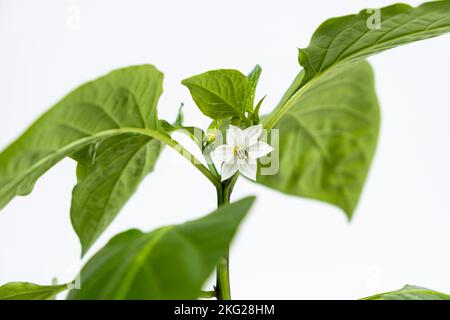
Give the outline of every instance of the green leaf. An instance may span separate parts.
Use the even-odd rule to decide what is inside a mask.
[[[239,225],[254,201],[254,197],[249,197],[229,205],[224,206],[207,216],[197,220],[178,225],[166,226],[149,233],[143,233],[137,230],[131,230],[120,234],[116,236],[88,262],[81,272],[82,290],[71,290],[68,299],[197,299],[201,294],[201,288],[219,260],[227,251],[231,241]]]
[[[370,18],[374,13],[363,10],[358,14],[330,19],[324,22],[314,34],[308,48],[299,50],[299,60],[306,72],[303,83],[307,82],[316,76],[340,64],[361,59],[392,48],[409,43],[438,36],[450,31],[450,1],[432,1],[415,8],[405,4],[396,4],[380,9],[380,23],[379,28],[369,28]]]
[[[264,129],[280,128],[281,151],[280,173],[274,176],[263,176],[259,178],[262,183],[284,192],[328,202],[339,206],[351,217],[358,201],[376,146],[379,122],[379,112],[374,90],[372,76],[368,66],[358,62],[373,54],[408,43],[434,37],[450,31],[450,0],[430,2],[415,8],[402,4],[398,4],[380,9],[381,21],[380,28],[368,28],[372,13],[364,10],[358,14],[330,19],[324,22],[314,34],[308,48],[299,50],[299,60],[304,69],[300,72],[275,109],[263,119]]]
[[[395,291],[379,294],[361,299],[364,300],[450,300],[450,295],[445,294],[425,288],[411,285],[405,285],[402,289]]]
[[[357,61],[391,48],[409,43],[434,37],[450,32],[450,0],[429,2],[415,8],[405,4],[397,4],[380,9],[381,24],[379,29],[368,27],[368,22],[374,13],[370,13],[366,10],[362,10],[359,14],[333,18],[326,21],[318,28],[312,37],[310,44],[307,48],[299,50],[299,62],[304,68],[304,74],[300,74],[273,112],[265,118],[264,125],[266,129],[271,129],[293,105],[289,99],[296,99],[303,94],[321,78],[335,72],[341,67],[348,63]]]
[[[98,79],[81,86],[63,99],[39,119],[19,138],[0,154],[0,208],[2,208],[15,196],[29,194],[40,176],[65,157],[71,157],[78,162],[77,174],[78,183],[73,192],[71,217],[74,228],[80,238],[84,253],[116,216],[122,207],[134,192],[144,176],[152,170],[161,149],[161,144],[152,137],[159,136],[156,104],[162,92],[163,74],[151,65],[143,65],[116,70]]]
[[[124,134],[112,137],[101,142],[96,149],[96,155],[92,157],[87,155],[83,149],[83,155],[79,152],[75,157],[78,162],[77,173],[78,182],[73,190],[71,210],[71,218],[72,224],[81,241],[83,256],[90,247],[115,218],[123,206],[136,190],[138,186],[145,176],[153,170],[162,147],[160,141],[144,136],[137,136]]]
[[[175,127],[179,127],[183,126],[184,120],[184,113],[183,111],[184,103],[181,103],[180,108],[179,106],[178,112],[174,125]]]
[[[256,104],[255,109],[252,116],[253,120],[253,125],[259,124],[260,118],[259,116],[260,108],[263,102],[267,96],[265,96],[261,99],[260,99],[258,103]]]
[[[202,113],[213,119],[223,119],[234,116],[237,116],[245,121],[245,111],[252,111],[252,87],[249,80],[240,72],[236,70],[224,69],[210,71],[184,80],[183,79],[182,84],[188,87],[193,98]]]
[[[376,145],[379,128],[379,108],[375,92],[373,75],[370,65],[363,61],[348,66],[319,80],[303,95],[292,101],[293,107],[288,111],[274,129],[279,129],[279,172],[275,175],[258,175],[257,182],[289,194],[325,201],[339,206],[351,217],[357,203],[371,163]]]
[[[0,300],[49,300],[53,299],[56,295],[68,289],[68,284],[49,286],[41,286],[36,284],[24,282],[12,282],[4,285],[0,287]]]
[[[259,81],[260,76],[262,72],[262,67],[261,69],[260,65],[256,65],[252,71],[247,75],[247,77],[250,82],[252,90],[251,103],[253,107],[256,91],[257,85]]]

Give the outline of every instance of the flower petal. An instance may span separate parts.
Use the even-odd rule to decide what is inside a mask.
[[[257,169],[257,162],[255,161],[249,161],[242,163],[238,164],[238,169],[241,174],[252,180],[256,181]]]
[[[239,144],[241,135],[242,137],[242,130],[236,126],[230,125],[227,130],[226,135],[226,143],[231,146],[234,147],[234,146]]]
[[[247,151],[250,158],[255,159],[260,158],[268,154],[274,150],[275,149],[268,144],[264,142],[258,141],[258,142],[250,146]]]
[[[232,177],[238,170],[238,165],[235,163],[230,164],[226,163],[225,162],[222,166],[221,179],[221,181],[224,181]]]
[[[244,137],[244,146],[250,146],[256,143],[258,140],[262,132],[262,125],[255,125],[257,126],[252,126],[245,129],[242,133]]]
[[[232,146],[225,144],[221,145],[214,149],[214,150],[211,154],[211,155],[216,161],[221,163],[226,162],[232,159],[234,155]]]

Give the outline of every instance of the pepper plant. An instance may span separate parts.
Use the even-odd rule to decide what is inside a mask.
[[[257,65],[247,76],[236,70],[224,69],[209,71],[181,81],[189,90],[195,103],[202,113],[211,119],[211,125],[205,130],[184,124],[181,109],[175,123],[159,119],[157,109],[158,100],[162,93],[163,74],[153,65],[141,65],[119,69],[81,86],[69,94],[43,115],[13,143],[0,153],[0,208],[4,208],[14,197],[30,194],[37,180],[59,161],[68,157],[77,162],[77,183],[73,190],[70,214],[72,225],[79,238],[83,257],[117,215],[145,177],[154,170],[157,159],[165,146],[173,148],[203,174],[217,191],[217,210],[202,218],[182,224],[162,227],[150,232],[131,230],[116,235],[86,263],[80,273],[81,287],[76,289],[68,285],[43,286],[24,282],[8,283],[0,288],[0,299],[50,299],[69,288],[68,299],[189,299],[206,298],[231,299],[228,265],[228,249],[240,223],[256,198],[250,197],[231,203],[230,198],[237,179],[241,174],[259,183],[287,194],[319,200],[338,206],[351,218],[355,210],[375,152],[380,124],[380,111],[374,85],[373,70],[365,58],[397,46],[438,36],[450,31],[450,0],[429,2],[415,8],[400,3],[374,11],[381,20],[374,26],[372,11],[364,10],[360,13],[326,20],[315,32],[308,47],[299,50],[299,62],[302,69],[272,112],[266,115],[258,114],[264,99],[257,99],[255,92],[262,69]],[[448,299],[447,295],[414,286],[407,286],[400,290],[374,296],[366,299]],[[198,159],[171,136],[176,130],[185,133],[196,143],[205,159]],[[216,268],[216,286],[202,292],[203,285]],[[266,170],[274,163],[276,170]]]

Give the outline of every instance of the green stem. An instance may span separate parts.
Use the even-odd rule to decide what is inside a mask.
[[[205,158],[208,164],[209,170],[193,155],[177,142],[170,137],[170,136],[155,130],[135,128],[123,128],[115,130],[120,132],[146,135],[162,142],[175,150],[188,160],[213,183],[217,191],[218,207],[229,204],[232,191],[240,173],[237,173],[231,178],[224,182],[220,182],[220,177],[214,165],[211,160],[210,153],[206,152]],[[229,274],[229,249],[227,252],[221,259],[217,266],[217,278],[215,292],[203,292],[202,297],[206,298],[217,297],[218,300],[231,300],[231,296]]]
[[[213,175],[219,179],[220,177],[220,175],[217,170],[212,160],[211,156],[211,152],[210,148],[206,147],[209,148],[205,150],[204,153],[204,157],[207,163],[209,169],[213,174]]]
[[[216,293],[217,300],[231,300],[231,295],[229,275],[229,254],[227,249],[227,253],[222,257],[217,266]],[[217,190],[218,207],[229,203],[229,195],[226,190],[226,186],[222,185],[222,187]]]
[[[213,183],[216,188],[220,188],[221,184],[219,179],[193,155],[177,142],[169,136],[158,131],[153,130],[149,129],[131,128],[122,128],[116,130],[126,133],[133,133],[145,135],[151,137],[160,141],[167,145],[176,151],[189,161],[207,178]]]
[[[217,268],[216,291],[216,296],[218,300],[231,300],[230,278],[229,275],[229,250],[227,250],[227,253],[223,256],[218,264]],[[218,207],[229,203],[231,194],[238,177],[240,175],[237,173],[230,179],[222,183],[221,188],[218,188],[217,191]]]
[[[327,73],[327,69],[321,73],[315,76],[303,85],[301,83],[304,75],[303,71],[299,73],[279,103],[268,116],[266,116],[262,122],[264,130],[271,130],[284,115],[294,106],[295,106],[299,98],[301,97],[323,77]]]

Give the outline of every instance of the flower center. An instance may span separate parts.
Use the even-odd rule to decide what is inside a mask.
[[[237,159],[241,159],[245,160],[248,159],[248,154],[246,150],[241,146],[237,145],[236,147],[235,145],[233,152],[235,157],[239,158]]]

